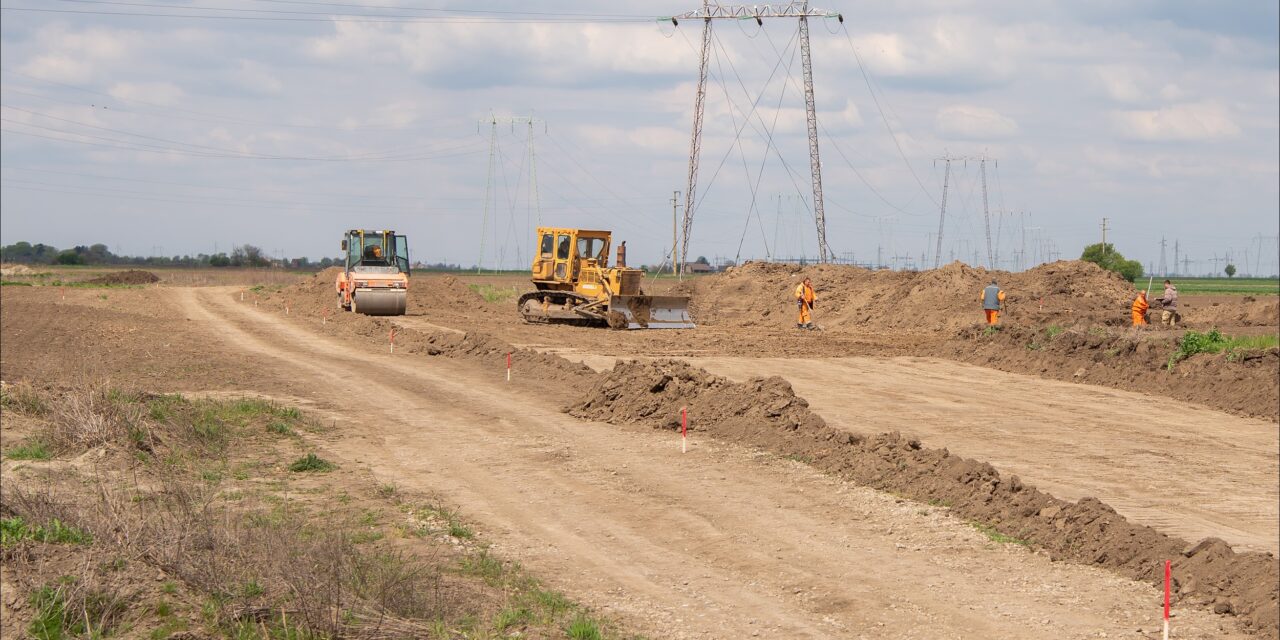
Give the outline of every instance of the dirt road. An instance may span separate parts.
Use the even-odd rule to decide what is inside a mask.
[[[757,376],[781,375],[829,423],[866,436],[896,430],[967,457],[985,461],[1059,497],[1074,500],[1088,496],[1097,497],[1135,521],[1190,540],[1218,537],[1241,549],[1280,553],[1280,490],[1274,481],[1280,473],[1280,434],[1272,423],[1228,414],[1194,404],[1096,386],[1061,382],[936,359],[911,357],[787,358],[693,357],[688,362],[738,381]],[[599,369],[612,367],[614,357],[556,349],[563,356]]]
[[[364,464],[386,481],[448,496],[477,521],[504,556],[517,558],[553,585],[657,638],[939,637],[988,638],[1135,636],[1139,627],[1153,638],[1159,615],[1156,590],[1088,567],[1054,564],[1015,545],[998,545],[940,510],[838,482],[805,466],[723,443],[696,440],[686,456],[671,435],[575,420],[561,413],[558,404],[504,384],[501,369],[483,370],[473,363],[397,354],[311,333],[286,319],[237,303],[223,290],[171,289],[168,294],[197,329],[250,358],[273,379],[289,378],[288,388],[269,390],[317,400],[315,410],[331,412],[338,424],[324,446],[345,464]],[[1230,620],[1189,609],[1178,622],[1181,637],[1243,637]],[[333,404],[342,389],[343,406]]]

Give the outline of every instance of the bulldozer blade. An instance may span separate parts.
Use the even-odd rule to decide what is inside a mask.
[[[688,313],[689,297],[683,296],[616,295],[611,297],[609,306],[610,314],[621,314],[626,329],[685,329],[696,328]]]
[[[405,314],[407,305],[407,292],[403,289],[391,289],[357,289],[353,294],[352,310],[365,315],[384,316]]]

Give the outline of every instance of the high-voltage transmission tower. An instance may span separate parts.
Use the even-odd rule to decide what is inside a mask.
[[[816,229],[820,262],[826,262],[833,255],[827,243],[821,179],[821,169],[818,145],[818,129],[814,96],[808,17],[836,18],[843,24],[843,17],[840,13],[810,8],[807,0],[796,0],[783,4],[743,5],[723,5],[704,0],[702,8],[669,18],[677,28],[680,20],[702,20],[703,24],[689,166],[682,231],[680,269],[687,258],[691,224],[695,210],[698,167],[700,154],[712,20],[754,20],[761,26],[765,18],[793,18],[799,21],[799,41],[803,72],[803,86],[805,99]]]
[[[478,126],[490,125],[490,135],[488,167],[480,246],[480,255],[477,265],[477,273],[482,269],[485,249],[484,245],[490,214],[490,202],[493,202],[495,233],[497,222],[497,197],[494,179],[495,170],[499,161],[497,153],[497,128],[499,124],[510,125],[513,131],[517,124],[527,125],[527,157],[530,174],[529,187],[529,208],[537,210],[537,225],[541,227],[541,210],[537,184],[536,157],[534,146],[535,124],[541,124],[546,131],[546,122],[531,116],[498,117],[491,114],[487,119],[478,122]],[[495,270],[499,266],[495,262]]]

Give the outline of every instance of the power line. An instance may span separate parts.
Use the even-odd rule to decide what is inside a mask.
[[[163,13],[144,11],[116,11],[19,7],[0,7],[4,11],[70,15],[122,16],[126,17],[171,18],[190,20],[215,20],[281,22],[320,22],[327,23],[340,22],[386,24],[458,24],[481,25],[530,24],[563,24],[644,23],[653,21],[652,17],[600,18],[564,17],[530,17],[515,15],[510,17],[499,15],[454,17],[448,16],[379,15],[323,13],[319,12],[284,12],[303,15],[238,15]],[[250,13],[261,10],[187,6],[155,5],[137,3],[132,6],[165,8],[170,10],[231,11]]]

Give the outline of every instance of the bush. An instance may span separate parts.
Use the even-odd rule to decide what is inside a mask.
[[[1084,248],[1081,256],[1081,260],[1095,263],[1107,270],[1117,272],[1129,282],[1133,282],[1144,274],[1142,266],[1138,261],[1125,259],[1123,255],[1116,251],[1111,243],[1097,243]]]
[[[291,472],[328,472],[337,468],[336,465],[315,455],[314,453],[308,453],[307,455],[295,461],[288,467]]]

